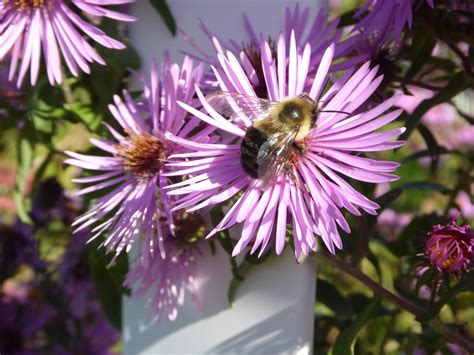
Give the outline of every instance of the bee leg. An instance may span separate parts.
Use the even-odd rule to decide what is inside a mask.
[[[293,146],[298,152],[299,153],[302,155],[305,151],[305,148],[301,146],[297,143],[293,142]]]
[[[296,177],[293,172],[288,165],[285,165],[285,169],[291,180],[293,180],[293,181],[298,189],[301,190],[301,187]]]
[[[298,97],[311,103],[315,103],[315,101],[308,95],[309,94],[305,92],[299,95],[298,96]]]

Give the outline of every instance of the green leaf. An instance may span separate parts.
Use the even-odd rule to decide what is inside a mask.
[[[413,51],[413,56],[412,62],[410,67],[404,77],[413,78],[428,61],[431,57],[433,49],[437,42],[436,36],[434,35],[433,31],[431,31],[424,26],[420,26],[415,29],[413,39],[410,47]]]
[[[424,150],[422,150],[411,154],[402,160],[402,164],[406,162],[432,156],[433,154],[432,150],[428,149]],[[469,156],[457,150],[450,150],[440,146],[438,149],[437,154],[440,155],[456,155],[464,158],[469,159]]]
[[[93,247],[91,247],[89,256],[92,276],[95,286],[98,298],[100,302],[105,315],[114,326],[116,329],[121,330],[122,310],[122,291],[121,286],[118,286],[115,278],[107,267],[107,265],[103,251],[97,250]]]
[[[326,281],[322,279],[318,278],[317,283],[316,310],[319,302],[329,308],[339,318],[346,319],[351,317],[353,313],[353,308],[351,304],[339,291],[333,284]]]
[[[435,304],[430,315],[430,319],[436,317],[440,311],[443,306],[448,303],[458,294],[464,292],[474,292],[474,271],[464,275],[455,286],[449,289],[449,291],[444,294],[440,295],[439,299]]]
[[[422,275],[418,275],[417,278],[415,288],[415,294],[418,295],[421,287],[424,285],[429,287],[433,286],[429,283],[432,281],[436,274],[436,270],[434,269],[427,269]]]
[[[381,297],[376,294],[372,300],[361,312],[352,324],[348,327],[342,330],[335,342],[329,353],[333,355],[347,355],[354,354],[354,345],[356,341],[360,331],[365,324],[376,314],[380,307],[381,303]]]
[[[217,233],[217,239],[222,247],[229,257],[229,261],[231,265],[231,270],[234,278],[240,281],[244,281],[243,277],[239,271],[239,267],[232,255],[233,247],[232,241],[229,234],[228,230],[224,230]],[[215,206],[211,211],[211,220],[215,228],[222,219],[223,219],[224,215],[221,210],[221,206]]]
[[[227,296],[230,308],[234,306],[234,304],[236,292],[240,283],[244,281],[243,276],[252,266],[252,265],[244,261],[239,265],[238,266],[236,274],[234,274],[234,276],[231,281],[229,285]],[[239,277],[235,277],[237,273]]]
[[[226,252],[227,254],[231,256],[233,248],[232,242],[230,238],[230,236],[227,230],[224,230],[217,233],[218,240],[221,245]],[[224,217],[224,215],[221,209],[223,207],[219,206],[217,206],[212,209],[210,215],[213,226],[215,228]]]
[[[377,199],[374,201],[380,205],[380,210],[378,211],[381,211],[385,209],[391,205],[401,194],[402,192],[402,188],[398,187],[390,190],[377,198]]]
[[[399,189],[404,190],[414,190],[431,191],[435,191],[444,194],[448,194],[451,190],[445,186],[441,184],[435,182],[425,181],[413,181],[415,182],[411,182],[403,184],[398,186]]]
[[[27,185],[27,177],[33,162],[36,141],[34,131],[28,123],[20,132],[17,144],[17,160],[16,183],[15,189],[13,195],[17,210],[17,213],[22,222],[23,222],[31,225],[32,221],[28,214],[30,206],[30,198],[25,197],[25,192]]]
[[[433,213],[434,214],[423,215],[415,217],[399,235],[397,240],[392,242],[386,243],[391,252],[400,257],[403,257],[407,255],[414,255],[422,249],[426,240],[423,236],[429,231],[430,231],[433,225],[442,224],[447,221]],[[415,243],[419,243],[419,245],[415,245]]]
[[[46,170],[54,155],[54,150],[50,150],[39,167],[35,173],[34,179],[31,191],[33,196],[35,195],[39,186],[41,182],[42,177],[43,177]]]
[[[414,111],[408,118],[406,122],[406,130],[400,137],[401,140],[407,140],[408,138],[413,132],[420,122],[423,116],[432,108],[437,105],[448,101],[467,88],[470,84],[468,79],[463,72],[459,72],[453,76],[446,86],[432,97],[421,102]]]
[[[176,25],[174,17],[166,1],[167,0],[150,0],[151,3],[158,13],[159,13],[167,27],[174,37],[176,34]]]
[[[269,248],[263,255],[259,257],[257,253],[251,254],[250,253],[250,252],[247,253],[244,260],[249,263],[253,265],[259,265],[265,262],[272,254],[272,250],[270,249]]]
[[[47,146],[51,146],[52,136],[54,135],[57,122],[57,120],[64,117],[65,111],[60,107],[64,99],[62,93],[59,89],[52,87],[48,84],[43,83],[32,89],[30,91],[28,103],[28,121],[29,119],[31,129],[34,129],[34,133],[38,141]]]
[[[355,9],[346,12],[341,15],[338,27],[341,28],[347,26],[353,25],[357,23],[358,21],[354,16],[356,12],[357,9]]]
[[[96,113],[93,108],[78,101],[69,104],[68,103],[64,104],[64,107],[67,111],[66,119],[71,122],[83,122],[90,131],[95,132],[99,127],[102,120],[102,116]]]

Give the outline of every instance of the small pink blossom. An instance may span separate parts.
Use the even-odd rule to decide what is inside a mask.
[[[436,268],[438,272],[445,274],[450,273],[458,274],[471,268],[474,261],[474,233],[470,225],[457,226],[455,217],[447,226],[437,225],[428,233],[428,238],[426,245],[425,252],[429,259],[431,264]]]

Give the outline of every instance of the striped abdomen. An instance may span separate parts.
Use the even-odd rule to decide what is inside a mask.
[[[266,135],[257,129],[252,126],[247,129],[244,137],[241,144],[240,151],[240,159],[243,170],[250,176],[256,179],[259,179],[258,173],[258,169],[257,156],[260,148],[267,139]]]

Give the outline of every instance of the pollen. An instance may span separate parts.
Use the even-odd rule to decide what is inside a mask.
[[[432,265],[436,267],[439,272],[446,273],[452,273],[459,274],[468,269],[474,260],[474,233],[469,225],[457,226],[454,219],[448,226],[444,226],[438,225],[434,227],[432,231],[428,234],[429,238],[426,245],[426,252]]]
[[[162,164],[167,155],[167,149],[160,139],[147,133],[129,135],[128,144],[122,144],[118,146],[118,152],[117,156],[123,160],[123,166],[125,170],[133,174],[140,180],[148,180],[160,171]]]
[[[442,271],[448,271],[455,268],[457,260],[464,255],[468,255],[468,245],[465,243],[454,243],[450,241],[446,240],[441,240],[438,245],[434,245],[430,247],[430,252],[432,260]]]
[[[11,1],[13,0],[4,0],[4,3],[9,4],[7,3],[12,3],[17,6],[17,11],[22,11],[29,10],[44,6],[47,0],[17,0]]]

